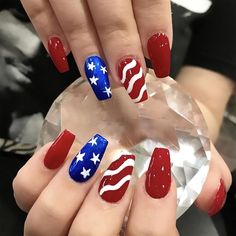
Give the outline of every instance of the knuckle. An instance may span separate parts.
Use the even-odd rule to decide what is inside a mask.
[[[78,235],[83,236],[94,236],[96,235],[90,232],[89,232],[88,228],[87,230],[85,229],[76,229],[78,230],[74,230],[70,231],[69,236],[74,236]]]
[[[26,178],[22,170],[20,170],[17,174],[17,175],[13,181],[12,185],[15,199],[17,204],[19,207],[21,209],[26,212],[30,209],[31,205],[32,199],[35,199],[35,195],[32,189],[31,184],[28,179],[29,178]]]
[[[26,10],[28,15],[31,20],[34,20],[38,18],[38,16],[42,15],[45,11],[45,5],[44,1],[38,2],[36,3],[38,4],[32,4],[32,2],[27,0],[21,0],[21,2]]]
[[[159,225],[158,223],[158,227],[150,227],[140,224],[136,224],[135,227],[131,226],[133,227],[129,229],[128,234],[130,236],[142,235],[149,236],[157,236],[174,235],[176,235],[172,233],[175,232],[176,228],[174,225],[173,227],[170,225]]]
[[[53,227],[57,227],[56,231],[54,232],[59,232],[63,231],[65,226],[67,226],[70,219],[66,213],[66,206],[64,207],[62,206],[58,207],[58,206],[55,202],[55,195],[53,199],[53,197],[43,193],[37,201],[37,202],[34,206],[29,213],[25,223],[24,231],[24,235],[31,236],[40,236],[51,235],[51,231]],[[50,225],[46,226],[47,227],[42,226],[42,218],[44,222],[50,222]]]
[[[75,21],[71,20],[71,21],[66,22],[66,27],[64,27],[65,34],[67,35],[68,39],[70,42],[73,41],[78,42],[79,39],[81,39],[81,35],[86,35],[86,37],[88,36],[89,32],[89,31],[88,27],[87,27],[85,22],[81,21]]]
[[[40,235],[40,232],[38,232],[40,228],[39,225],[34,224],[32,220],[28,217],[27,218],[25,222],[24,229],[24,235],[31,236],[31,235],[33,236]]]
[[[100,32],[100,33],[102,40],[110,40],[111,38],[115,38],[119,37],[122,38],[126,38],[127,36],[131,36],[131,33],[130,33],[132,30],[130,26],[127,22],[126,19],[119,16],[120,17],[114,17],[112,22],[106,21],[101,21],[97,26],[97,31]]]
[[[55,197],[53,194],[52,196],[46,193],[42,193],[44,194],[41,194],[40,199],[39,197],[38,208],[39,208],[41,213],[45,218],[50,220],[51,222],[55,222],[59,225],[64,225],[68,220],[68,214],[66,214],[67,207],[65,206],[63,206],[57,207],[57,204],[55,202]]]

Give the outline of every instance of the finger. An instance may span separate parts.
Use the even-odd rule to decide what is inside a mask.
[[[42,0],[35,1],[29,0],[21,0],[22,4],[26,11],[39,36],[43,43],[51,58],[59,72],[63,73],[69,70],[69,67],[66,55],[70,50],[65,36],[50,5],[48,1]]]
[[[93,187],[86,198],[81,208],[73,222],[69,234],[70,236],[81,235],[119,235],[119,234],[125,215],[130,203],[132,194],[131,188],[128,188],[132,173],[134,164],[135,157],[132,155],[122,155],[119,159],[115,160],[108,168],[104,174],[102,179],[97,181],[97,182]]]
[[[102,57],[103,53],[101,49],[97,35],[95,30],[93,24],[86,1],[82,0],[73,0],[69,1],[59,0],[49,0],[52,7],[63,30],[70,45],[73,54],[80,71],[83,77],[86,76],[95,94],[99,100],[105,100],[111,98],[111,91],[106,65]]]
[[[127,235],[151,235],[160,236],[158,235],[167,236],[174,236],[178,235],[176,227],[176,210],[177,204],[176,187],[174,181],[171,180],[171,173],[169,151],[163,148],[156,148],[153,153],[152,156],[147,173],[140,178],[136,184],[135,194],[133,200],[129,217],[127,231]]]
[[[73,134],[66,130],[60,134],[53,144],[47,144],[34,154],[31,158],[17,174],[13,182],[13,186],[14,194],[16,201],[19,207],[24,211],[28,212],[40,194],[47,185],[55,175],[60,167],[63,163],[66,158],[73,143],[75,138]]]
[[[101,1],[97,0],[88,0],[89,7],[94,21],[105,56],[109,64],[109,68],[113,79],[118,82],[123,84],[132,100],[136,103],[141,102],[147,99],[147,94],[145,82],[145,75],[146,68],[139,35],[134,17],[132,6],[132,2],[129,0],[112,1],[108,0]]]
[[[53,236],[62,235],[68,235],[68,231],[74,217],[81,205],[87,193],[97,177],[96,173],[103,156],[108,143],[106,139],[99,135],[95,135],[81,150],[71,162],[69,159],[47,186],[41,194],[31,209],[26,220],[25,227],[25,235],[29,236],[42,235],[51,235],[53,231]]]
[[[170,46],[172,43],[172,29],[171,10],[171,6],[170,1],[166,0],[149,0],[145,1],[141,0],[134,0],[133,4],[135,15],[136,20],[142,43],[143,50],[146,57],[150,58],[153,68],[155,72],[156,76],[160,78],[168,76],[170,71]]]
[[[202,210],[206,212],[211,216],[214,215],[220,211],[224,204],[226,199],[227,191],[228,191],[232,181],[232,178],[229,170],[227,166],[222,158],[215,148],[213,144],[211,144],[211,151],[212,159],[211,159],[209,172],[205,183],[204,184],[201,192],[196,201],[196,205]]]

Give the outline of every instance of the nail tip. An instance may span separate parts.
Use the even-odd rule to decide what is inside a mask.
[[[48,150],[44,158],[44,166],[49,169],[56,169],[60,167],[63,163],[64,162],[75,139],[75,135],[67,130],[63,130],[54,141]]]
[[[107,69],[105,62],[98,56],[93,55],[95,56],[89,56],[85,61],[84,68],[87,79],[94,92],[96,96],[99,101],[110,99],[112,96],[111,88],[108,76]]]
[[[124,154],[117,158],[119,159],[113,161],[109,166],[105,172],[102,179],[101,178],[100,184],[98,190],[98,192],[101,198],[105,201],[111,203],[116,203],[122,199],[129,185],[131,178],[133,170],[135,157],[134,155]],[[113,189],[114,186],[118,186],[114,188]],[[132,160],[134,161],[129,161]]]
[[[48,52],[51,58],[53,63],[56,68],[60,73],[64,73],[68,71],[69,71],[69,66],[67,58],[65,49],[62,42],[59,37],[50,37],[48,41]]]
[[[133,101],[134,103],[138,103],[144,101],[145,99],[146,94],[145,93],[147,92],[146,88],[145,77],[143,73],[143,69],[139,61],[132,57],[126,57],[119,61],[118,67],[117,65],[118,71],[118,75],[120,79],[120,80],[127,92],[130,97]]]
[[[226,188],[224,182],[222,178],[221,177],[219,187],[214,200],[212,206],[208,212],[209,217],[210,216],[213,216],[217,214],[223,207],[226,200],[227,194]]]
[[[76,155],[72,161],[71,164],[69,168],[69,174],[71,178],[77,182],[83,183],[91,179],[96,172],[101,162],[105,152],[108,144],[108,140],[107,140],[102,136],[100,134],[96,134],[88,141]]]

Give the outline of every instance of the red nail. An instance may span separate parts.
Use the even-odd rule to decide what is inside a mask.
[[[157,33],[149,38],[147,45],[147,47],[150,59],[152,63],[153,68],[157,77],[162,78],[168,76],[170,72],[170,49],[168,37],[165,34],[161,33]]]
[[[123,155],[118,159],[111,163],[111,164],[105,172],[99,186],[99,194],[103,200],[112,203],[118,202],[123,196],[125,193],[128,187],[131,177],[134,165],[135,156],[133,155]]]
[[[225,185],[223,180],[221,178],[220,183],[218,189],[213,202],[212,206],[208,212],[209,215],[212,216],[219,212],[223,206],[225,202],[226,198],[226,190]]]
[[[166,195],[169,191],[171,183],[171,170],[170,159],[169,150],[164,148],[155,148],[154,152],[153,152],[152,156],[147,173],[146,174],[146,184],[145,182],[146,192],[153,198],[162,198],[166,196]]]
[[[59,167],[63,163],[66,158],[73,143],[76,136],[67,130],[64,130],[57,138],[53,143],[46,154],[45,158],[44,159],[44,165],[49,169],[55,169]]]
[[[69,69],[69,67],[65,51],[64,47],[61,41],[58,37],[51,37],[48,41],[48,48],[50,56],[54,64],[60,73],[63,73],[68,71]]]
[[[147,100],[148,97],[147,92],[145,81],[145,77],[141,65],[138,61],[133,58],[124,58],[126,59],[121,60],[118,66],[118,74],[122,83],[127,91],[132,100],[136,103],[138,103]]]

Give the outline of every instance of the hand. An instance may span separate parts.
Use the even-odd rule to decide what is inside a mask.
[[[80,160],[86,161],[87,157],[83,154],[88,147],[93,145],[93,139],[82,149],[76,159],[71,163],[72,152],[70,152],[67,160],[63,162],[66,157],[73,142],[75,136],[65,130],[53,144],[47,144],[38,151],[34,155],[18,173],[13,183],[14,193],[17,203],[21,209],[29,213],[25,225],[25,236],[46,235],[57,235],[118,235],[122,225],[123,220],[128,209],[132,196],[133,200],[127,226],[127,235],[166,235],[170,236],[178,235],[175,224],[176,210],[176,190],[175,185],[170,176],[170,166],[167,151],[162,153],[162,162],[156,163],[159,168],[164,165],[166,171],[161,179],[164,180],[165,188],[160,191],[158,186],[153,187],[151,180],[152,175],[155,164],[151,165],[146,174],[138,180],[133,194],[133,187],[131,183],[128,188],[128,180],[117,189],[106,193],[106,186],[113,185],[119,181],[122,177],[131,175],[132,171],[134,157],[131,155],[121,158],[114,164],[107,169],[116,170],[128,158],[127,167],[119,171],[115,178],[101,177],[99,173],[95,173],[96,169],[91,168],[88,175],[85,173],[88,168],[82,169],[80,165]],[[208,176],[201,193],[197,200],[198,207],[206,211],[211,215],[217,213],[223,205],[226,196],[226,192],[231,184],[231,177],[227,167],[218,153],[212,145],[212,159]],[[81,171],[85,175],[86,183],[81,175]],[[160,154],[154,152],[152,159]],[[155,181],[157,185],[162,185],[163,183]],[[93,155],[93,162],[96,159]]]
[[[164,77],[169,75],[170,61],[170,46],[172,43],[172,29],[170,1],[166,0],[137,0],[133,1],[129,0],[123,0],[115,1],[105,0],[101,1],[95,0],[72,0],[68,1],[62,0],[21,0],[21,1],[29,16],[45,47],[48,51],[54,63],[60,72],[66,72],[69,68],[66,57],[66,54],[71,50],[77,63],[79,69],[83,77],[87,77],[96,95],[99,100],[104,100],[111,97],[110,86],[108,79],[107,70],[118,85],[123,84],[133,101],[138,102],[146,100],[148,96],[146,90],[144,76],[146,69],[144,56],[151,59],[155,72],[158,77]],[[108,68],[106,68],[105,60],[108,64]]]

